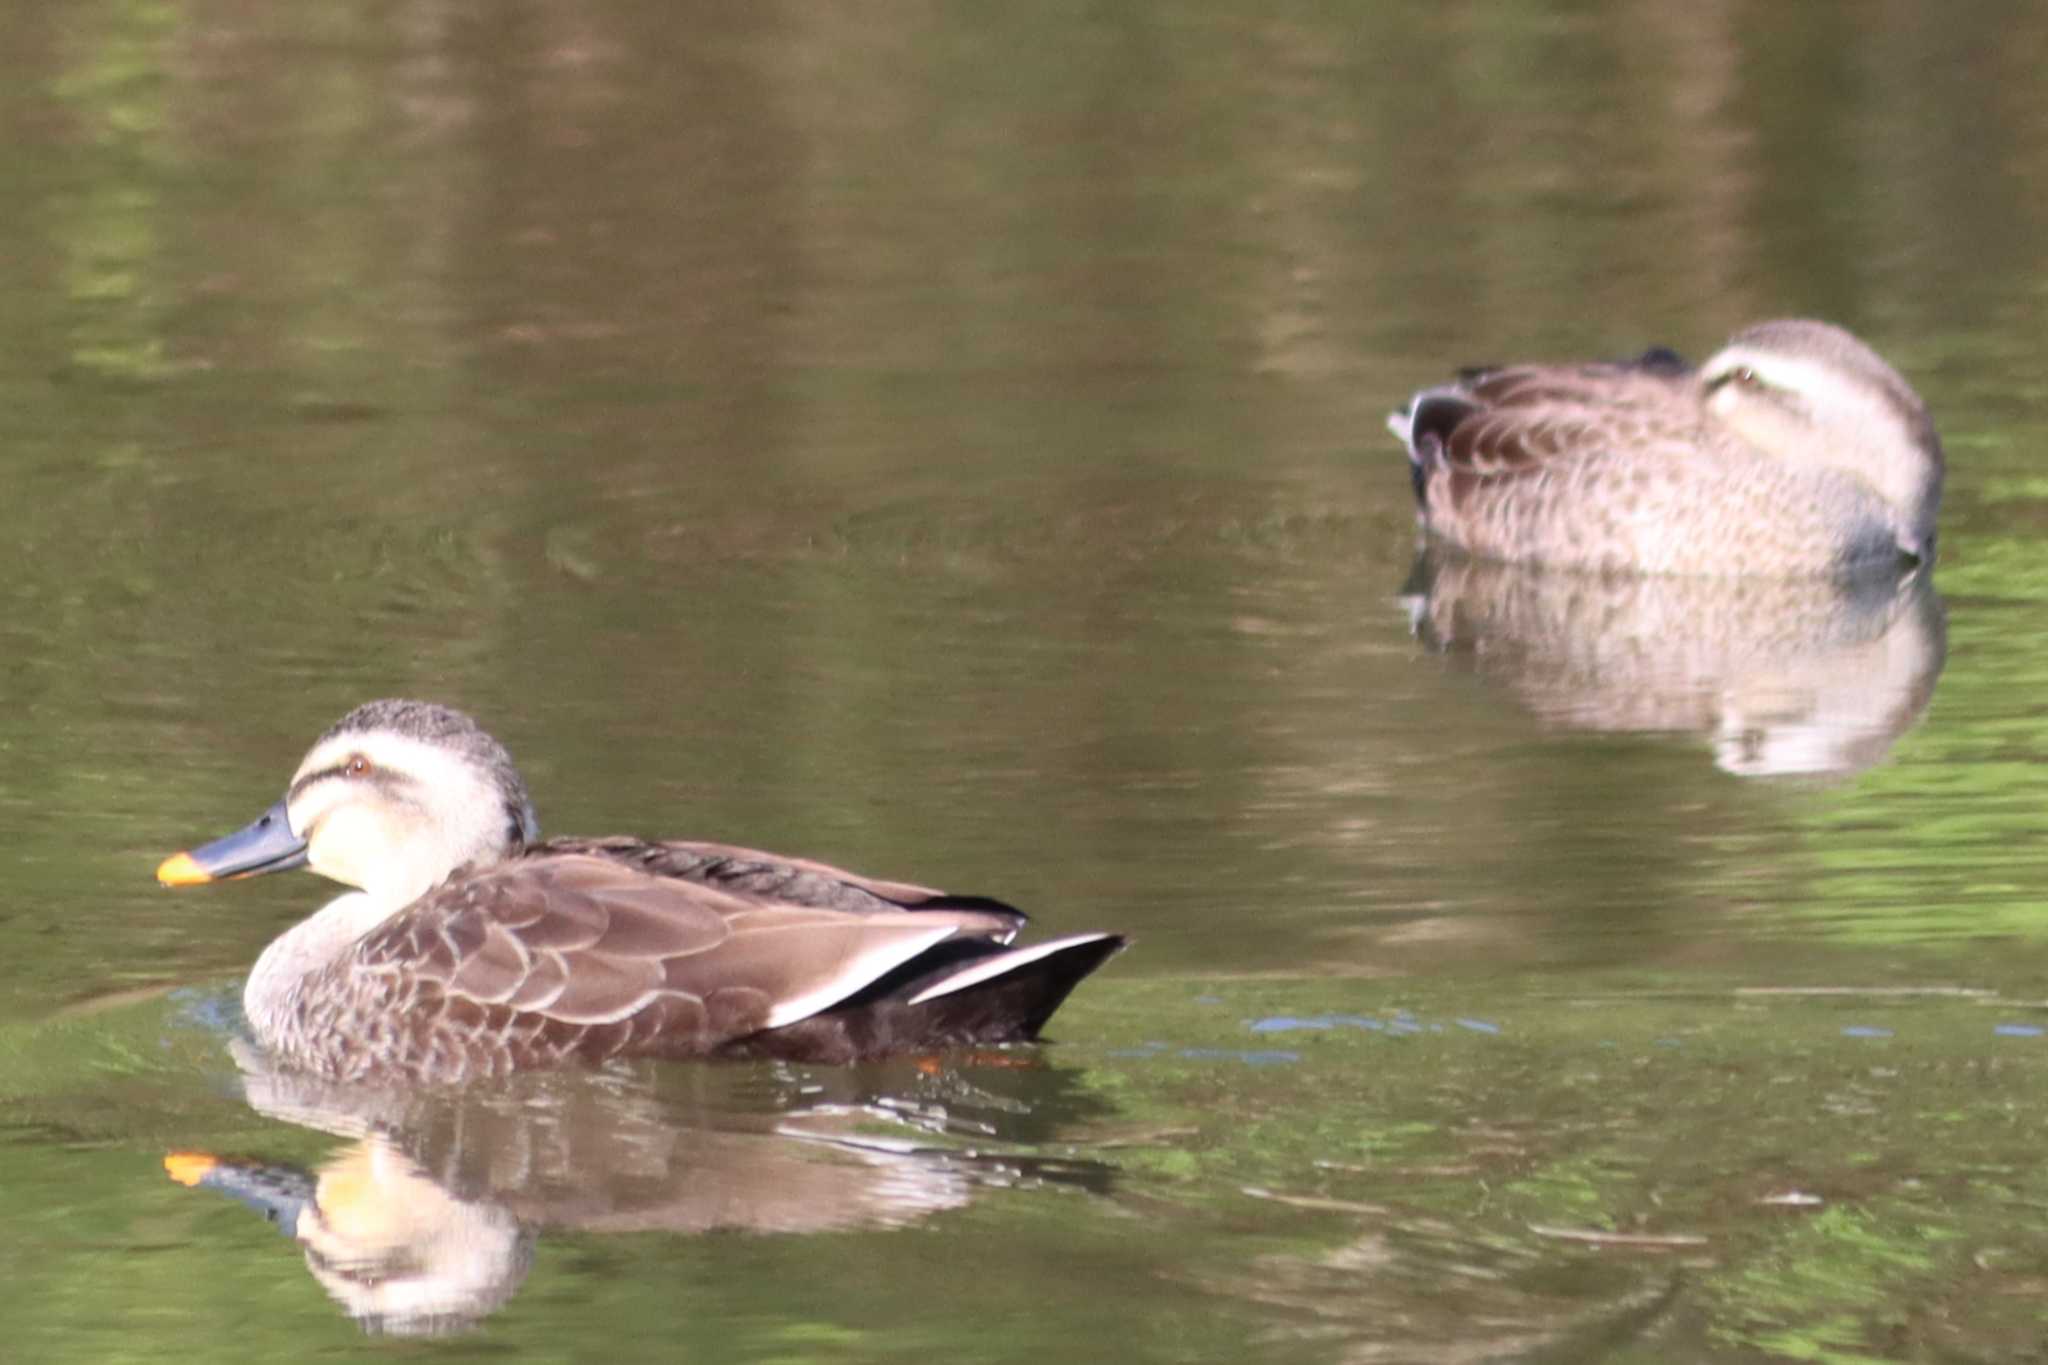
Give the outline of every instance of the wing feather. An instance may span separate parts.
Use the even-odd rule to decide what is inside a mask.
[[[1026,922],[1026,915],[1005,903],[984,897],[956,894],[917,884],[871,878],[814,860],[784,856],[734,845],[697,841],[645,841],[621,836],[602,839],[559,839],[540,846],[537,853],[587,854],[630,863],[658,878],[691,881],[749,899],[856,914],[888,913],[909,909],[982,913],[992,933],[1006,927],[1013,933]]]
[[[1418,492],[1431,508],[1454,515],[1495,499],[1516,496],[1515,489],[1528,480],[1596,477],[1603,458],[1625,444],[1631,451],[1682,450],[1698,445],[1698,432],[1681,426],[1688,406],[1672,401],[1674,390],[1691,382],[1691,372],[1670,352],[1651,351],[1635,363],[1569,366],[1522,366],[1464,371],[1456,385],[1425,391],[1412,401],[1406,436],[1418,468]]]
[[[770,883],[816,894],[813,902],[790,903],[652,869],[672,864],[673,845],[654,845],[651,858],[634,846],[622,857],[604,841],[579,841],[578,852],[551,845],[438,888],[359,942],[351,956],[356,969],[386,978],[385,993],[417,1000],[423,1013],[451,1026],[487,1017],[507,1036],[557,1040],[567,1049],[603,1055],[673,1030],[697,1030],[690,1050],[703,1051],[733,1037],[794,1022],[854,996],[949,938],[962,935],[1006,942],[1018,921],[977,902],[957,908],[935,891],[914,908],[877,896],[868,885],[911,896],[907,884],[849,884],[865,899],[857,911],[841,907],[846,897],[804,881],[824,874],[787,861]]]

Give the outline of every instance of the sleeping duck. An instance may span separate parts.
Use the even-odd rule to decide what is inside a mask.
[[[163,861],[157,878],[172,887],[306,867],[353,888],[280,936],[260,955],[245,985],[244,1010],[256,1040],[283,1062],[341,1079],[389,1076],[439,1082],[612,1057],[770,1057],[836,1064],[903,1051],[1032,1040],[1075,985],[1125,945],[1123,936],[1098,931],[1013,948],[1026,916],[1000,901],[859,876],[824,864],[712,843],[566,837],[542,840],[527,789],[505,748],[461,711],[415,700],[377,700],[355,708],[316,741],[278,803],[247,828]]]
[[[1697,370],[1661,347],[1622,364],[1529,364],[1468,370],[1454,384],[1422,390],[1388,422],[1408,453],[1421,524],[1430,534],[1479,558],[1587,571],[1808,578],[1932,560],[1944,470],[1942,448],[1925,405],[1906,380],[1862,341],[1833,324],[1794,318],[1743,329]]]

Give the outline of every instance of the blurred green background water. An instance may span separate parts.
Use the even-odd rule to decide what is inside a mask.
[[[572,1227],[541,1235],[521,1291],[434,1354],[553,1359],[2011,1359],[2039,1348],[2048,1280],[2041,1018],[2044,513],[2042,311],[2048,296],[2048,14],[2028,5],[981,6],[359,3],[310,8],[98,0],[0,10],[0,838],[0,1319],[11,1359],[64,1361],[380,1353],[246,1212],[166,1182],[157,1158],[182,1146],[318,1162],[331,1140],[244,1105],[224,1048],[240,971],[323,891],[304,877],[174,896],[151,884],[156,859],[266,807],[314,733],[370,695],[423,695],[472,709],[521,760],[548,831],[726,838],[1016,900],[1048,931],[1120,927],[1139,940],[1056,1020],[1048,1069],[975,1121],[1014,1158],[1097,1161],[1108,1187],[1009,1177],[905,1227],[730,1236]],[[1406,471],[1380,420],[1409,391],[1468,361],[1709,349],[1740,324],[1780,314],[1828,316],[1871,340],[1928,398],[1952,464],[1936,592],[1761,654],[1741,623],[1675,661],[1662,644],[1713,613],[1681,603],[1566,633],[1521,630],[1481,591],[1428,627],[1402,599],[1415,548]],[[890,1073],[855,1108],[958,1140],[962,1108]],[[761,1109],[751,1096],[653,1101],[690,1133]],[[1634,672],[1602,651],[1635,629]]]

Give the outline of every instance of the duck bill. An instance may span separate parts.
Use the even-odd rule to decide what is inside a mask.
[[[213,1188],[261,1213],[288,1237],[296,1237],[299,1215],[315,1199],[315,1181],[305,1172],[289,1167],[223,1159],[206,1153],[181,1151],[165,1154],[164,1165],[167,1174],[176,1182],[189,1188]]]
[[[214,841],[166,859],[157,870],[157,879],[165,886],[193,885],[220,880],[245,878],[302,867],[307,863],[307,843],[291,831],[284,800],[280,800],[249,826]]]

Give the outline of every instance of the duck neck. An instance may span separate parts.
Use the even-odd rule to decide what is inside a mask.
[[[355,891],[340,896],[275,939],[258,958],[244,986],[244,1012],[260,1043],[271,1046],[284,1028],[297,994],[305,979],[341,957],[351,945],[387,918],[395,908],[366,892]]]

